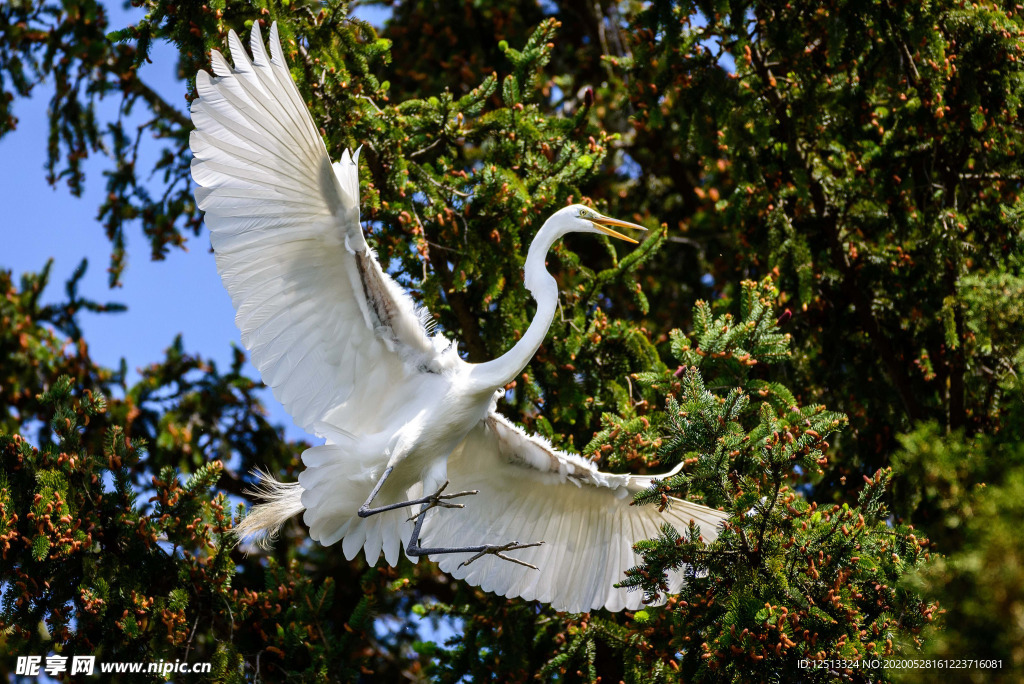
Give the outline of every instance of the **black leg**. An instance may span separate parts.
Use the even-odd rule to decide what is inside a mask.
[[[454,508],[464,508],[464,504],[455,504],[445,501],[448,499],[477,494],[476,490],[467,491],[446,495],[441,494],[449,484],[447,481],[432,495],[418,499],[372,508],[370,506],[394,468],[390,465],[385,470],[367,499],[358,510],[358,514],[362,519],[387,511],[420,504],[422,509],[408,520],[416,520],[414,530],[407,547],[407,553],[411,556],[420,556],[455,553],[476,553],[473,557],[461,563],[459,567],[469,564],[485,555],[494,555],[505,560],[537,570],[535,565],[504,555],[503,552],[542,545],[544,541],[520,545],[517,540],[500,546],[488,544],[462,547],[423,548],[419,546],[419,538],[426,513],[435,507]]]
[[[364,518],[387,511],[419,504],[427,505],[416,517],[420,516],[432,507],[439,506],[449,508],[463,508],[463,504],[454,504],[448,503],[444,500],[465,496],[478,494],[475,490],[446,495],[441,495],[449,482],[445,482],[433,495],[408,501],[372,508],[370,505],[393,470],[393,466],[388,466],[367,499],[358,510],[359,517]]]
[[[504,555],[502,552],[538,546],[543,545],[544,541],[526,544],[520,544],[516,541],[501,545],[494,545],[486,544],[477,546],[425,548],[419,546],[419,537],[426,513],[433,505],[425,503],[423,509],[415,516],[416,522],[406,552],[411,556],[421,556],[456,553],[475,553],[476,555],[460,564],[459,567],[467,565],[485,555],[494,555],[508,561],[537,570],[536,566],[521,560]]]

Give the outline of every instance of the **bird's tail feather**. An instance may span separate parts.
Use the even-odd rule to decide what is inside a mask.
[[[287,483],[278,481],[268,472],[255,468],[252,472],[257,479],[256,484],[246,492],[261,501],[252,507],[247,515],[235,526],[234,531],[240,541],[250,541],[266,549],[276,538],[282,526],[288,519],[304,510],[301,500],[303,489],[298,482]]]
[[[375,565],[382,552],[389,565],[397,565],[404,542],[412,532],[412,524],[407,518],[418,511],[418,507],[403,508],[377,513],[365,518],[359,516],[358,511],[384,472],[389,456],[385,448],[370,438],[356,443],[334,444],[312,447],[301,455],[306,468],[299,476],[306,510],[303,518],[310,531],[310,537],[327,547],[341,541],[343,555],[350,560],[364,549],[368,565]],[[423,486],[419,483],[420,469],[409,467],[407,462],[397,467],[377,494],[371,505],[378,507],[422,497]]]

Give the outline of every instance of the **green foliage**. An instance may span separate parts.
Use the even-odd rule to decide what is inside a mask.
[[[361,143],[363,218],[385,268],[430,309],[472,362],[500,354],[527,329],[532,305],[520,283],[524,249],[547,214],[573,200],[646,225],[652,230],[636,249],[581,235],[554,247],[548,265],[559,281],[561,309],[542,348],[508,392],[501,409],[518,422],[617,471],[678,472],[637,497],[637,505],[662,505],[679,495],[733,512],[728,529],[709,547],[683,529],[637,544],[646,562],[622,581],[669,602],[630,614],[569,616],[491,596],[451,581],[427,563],[372,570],[308,542],[301,523],[290,524],[270,557],[244,556],[224,536],[247,489],[243,473],[256,464],[293,480],[304,444],[288,444],[266,420],[240,350],[225,370],[190,352],[180,338],[136,380],[92,362],[77,316],[119,309],[78,295],[84,261],[59,304],[41,305],[50,267],[16,280],[0,272],[0,626],[5,652],[118,653],[121,657],[211,660],[219,679],[389,680],[408,675],[446,681],[627,681],[830,680],[832,673],[798,669],[797,659],[903,655],[1001,658],[1005,682],[1021,678],[1019,560],[1021,440],[1024,436],[1020,128],[1018,122],[1024,83],[1024,22],[1017,7],[982,3],[693,2],[595,3],[402,2],[382,31],[346,16],[346,3],[279,0],[142,3],[146,16],[131,26],[111,26],[101,0],[25,0],[0,4],[0,136],[15,130],[18,100],[52,84],[47,177],[80,194],[89,155],[107,160],[100,222],[111,243],[110,282],[119,284],[134,230],[155,259],[195,239],[202,227],[189,187],[188,115],[147,86],[152,46],[166,40],[177,48],[181,93],[189,100],[212,47],[226,52],[227,32],[278,21],[287,59],[332,157]],[[692,569],[682,595],[664,597],[662,572],[683,563]],[[857,669],[840,674],[853,681],[924,677],[921,673]],[[102,99],[145,122],[136,128],[103,117]],[[423,620],[457,634],[443,644],[416,633]],[[139,154],[153,136],[159,154]]]
[[[914,513],[911,520],[925,529],[935,529],[935,543],[948,554],[914,572],[905,582],[906,587],[931,594],[942,608],[942,621],[926,634],[924,653],[933,658],[954,658],[961,652],[1001,662],[999,669],[972,673],[974,681],[1018,681],[1024,674],[1024,656],[1019,647],[1022,637],[1020,625],[1009,616],[1024,605],[1021,591],[1019,530],[1024,523],[1024,513],[1020,505],[1024,472],[1024,451],[1016,437],[1004,442],[1001,435],[977,435],[969,440],[958,434],[944,434],[933,422],[901,437],[902,448],[894,460],[894,468],[903,475],[894,486],[894,500]],[[901,681],[928,681],[922,672],[902,672]]]
[[[667,571],[687,566],[687,584],[656,617],[660,626],[674,625],[677,638],[669,642],[681,655],[678,666],[686,681],[770,678],[774,673],[799,671],[799,660],[869,659],[914,653],[914,637],[936,609],[898,586],[903,573],[923,562],[928,544],[903,527],[889,528],[883,494],[892,471],[880,471],[866,481],[858,507],[810,504],[800,492],[805,473],[824,474],[828,435],[846,427],[846,417],[818,406],[800,407],[783,385],[752,377],[765,365],[781,363],[788,355],[788,337],[779,334],[770,304],[779,294],[770,281],[742,283],[739,318],[717,314],[704,301],[695,305],[693,334],[672,334],[674,352],[683,364],[676,373],[648,374],[645,382],[667,393],[666,411],[651,421],[646,440],[660,444],[656,455],[666,466],[682,461],[685,469],[676,476],[658,481],[635,497],[634,504],[672,506],[670,497],[702,498],[735,513],[722,534],[710,546],[701,539],[697,526],[678,531],[666,525],[657,539],[637,542],[634,548],[643,556],[643,565],[629,570],[622,586],[644,590],[646,602],[657,600],[667,591]],[[856,673],[863,678],[888,678],[882,667]],[[704,376],[714,379],[710,390]]]
[[[907,583],[915,590],[932,592],[944,608],[943,622],[957,629],[931,629],[925,641],[925,655],[935,658],[956,658],[966,652],[977,658],[999,661],[1000,666],[986,672],[972,673],[974,681],[1017,682],[1024,673],[1024,655],[1020,652],[1024,639],[1024,629],[1016,617],[1024,605],[1024,560],[1019,542],[1019,531],[1024,522],[1024,468],[1018,465],[1008,472],[999,486],[977,488],[965,502],[970,515],[963,521],[962,534],[966,541],[960,550],[925,567]],[[921,682],[929,680],[919,670],[901,673],[900,681]],[[965,595],[972,599],[963,601]]]
[[[282,672],[281,656],[302,639],[305,654],[287,669],[312,667],[333,679],[351,678],[365,660],[360,642],[349,634],[365,635],[368,611],[390,573],[371,570],[354,600],[331,600],[333,580],[317,581],[292,561],[284,570],[273,562],[266,571],[240,553],[228,531],[233,522],[228,493],[238,497],[247,485],[219,459],[263,462],[294,468],[300,445],[289,445],[265,421],[254,383],[241,374],[242,355],[228,374],[221,375],[214,364],[183,353],[179,339],[169,348],[166,361],[149,366],[135,385],[125,385],[122,375],[92,365],[84,341],[70,342],[79,305],[69,285],[70,303],[40,306],[49,271],[23,277],[20,290],[2,273],[0,345],[7,360],[2,366],[3,422],[0,426],[0,626],[4,654],[100,655],[101,660],[185,660],[212,662],[217,680],[239,681]],[[264,627],[280,615],[286,604],[294,627],[282,634]],[[336,628],[324,628],[311,640],[308,625],[335,620],[341,616]],[[347,568],[333,576],[359,578],[360,568]],[[22,430],[7,430],[20,422]]]

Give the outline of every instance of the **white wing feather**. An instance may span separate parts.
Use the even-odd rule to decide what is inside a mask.
[[[211,56],[215,78],[203,71],[197,75],[198,98],[190,108],[196,128],[190,139],[197,201],[205,216],[221,277],[237,311],[236,321],[255,367],[299,426],[320,436],[330,436],[332,429],[358,435],[381,429],[375,408],[401,393],[404,379],[423,371],[440,372],[458,361],[443,338],[429,339],[413,301],[381,268],[362,235],[358,209],[358,154],[344,153],[341,162],[332,166],[323,142],[285,64],[276,25],[271,28],[269,58],[256,23],[251,36],[252,62],[234,32],[228,34],[234,68],[216,51]],[[371,368],[376,382],[366,381]]]
[[[671,523],[680,533],[693,519],[707,542],[716,538],[725,513],[675,498],[662,514],[653,506],[630,506],[633,494],[649,486],[652,477],[604,473],[580,456],[556,450],[545,440],[528,434],[493,412],[472,431],[448,460],[448,477],[462,489],[478,489],[479,495],[464,500],[465,510],[433,512],[424,525],[423,544],[427,548],[450,547],[481,539],[493,544],[544,541],[542,546],[508,552],[515,557],[538,567],[538,571],[488,555],[465,567],[458,566],[473,554],[451,554],[432,557],[446,573],[503,596],[550,602],[556,610],[582,612],[604,608],[614,611],[641,607],[642,592],[614,588],[614,583],[622,581],[626,570],[639,564],[641,558],[631,550],[635,541],[655,537],[663,523]],[[670,575],[670,592],[678,592],[684,580],[682,571]]]

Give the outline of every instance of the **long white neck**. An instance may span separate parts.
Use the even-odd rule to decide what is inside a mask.
[[[557,282],[546,270],[546,256],[553,243],[566,232],[558,228],[550,219],[540,230],[530,246],[524,268],[524,284],[537,303],[536,314],[526,332],[508,352],[491,361],[473,365],[470,371],[471,384],[482,391],[489,391],[502,387],[516,378],[533,357],[545,338],[557,307],[558,297]]]

